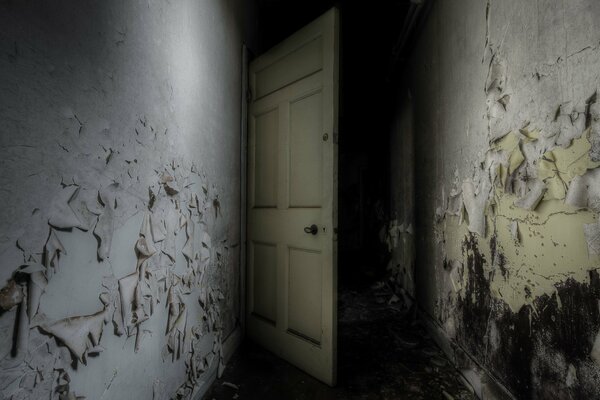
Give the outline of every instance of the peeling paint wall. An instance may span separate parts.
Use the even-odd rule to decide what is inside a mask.
[[[455,348],[465,352],[517,398],[538,399],[600,398],[599,317],[600,281],[596,268],[600,267],[600,229],[598,223],[600,196],[599,166],[600,110],[597,100],[600,64],[600,3],[594,0],[562,1],[436,1],[411,59],[407,82],[414,99],[414,187],[408,182],[396,183],[403,192],[415,191],[416,293],[421,307],[432,317]],[[474,364],[464,363],[466,376]]]
[[[240,111],[242,23],[241,2],[218,0],[166,2],[156,1],[41,2],[43,1],[0,1],[0,187],[2,203],[0,210],[0,398],[5,399],[191,399],[204,391],[224,365],[223,342],[236,327],[239,310]]]

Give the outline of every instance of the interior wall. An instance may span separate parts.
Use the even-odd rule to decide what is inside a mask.
[[[600,311],[599,242],[599,176],[600,111],[597,101],[598,74],[600,63],[600,3],[593,0],[524,2],[516,1],[436,0],[411,58],[406,80],[414,99],[414,187],[396,175],[394,180],[407,191],[415,190],[416,292],[420,306],[433,320],[455,351],[468,354],[475,363],[457,357],[458,364],[480,395],[489,389],[473,375],[480,366],[519,399],[544,399],[599,398]],[[400,148],[395,156],[399,165],[404,154]]]
[[[201,394],[224,364],[223,344],[239,323],[240,144],[241,62],[243,31],[242,2],[235,0],[165,1],[5,1],[0,1],[0,159],[1,168],[0,249],[0,308],[0,399],[70,398],[105,399],[187,399]]]
[[[390,195],[390,217],[385,238],[390,256],[388,267],[389,278],[395,287],[395,291],[410,297],[404,299],[406,304],[412,304],[416,296],[415,279],[415,259],[414,198],[415,194],[414,185],[414,172],[415,166],[413,112],[412,97],[406,87],[403,86],[395,102],[397,110],[392,120],[389,136],[389,163],[390,171],[389,175]]]

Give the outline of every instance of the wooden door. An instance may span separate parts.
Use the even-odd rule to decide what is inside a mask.
[[[251,63],[249,73],[249,83],[252,96],[248,114],[249,134],[248,158],[247,293],[247,333],[256,342],[327,384],[334,385],[336,380],[337,270],[337,128],[338,58],[338,11],[332,9]]]

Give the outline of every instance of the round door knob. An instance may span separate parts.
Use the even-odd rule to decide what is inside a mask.
[[[318,233],[318,229],[317,225],[313,224],[309,227],[305,227],[304,230],[305,233],[315,235]]]

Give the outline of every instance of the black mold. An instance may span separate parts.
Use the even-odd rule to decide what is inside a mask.
[[[463,242],[463,252],[466,262],[465,266],[468,273],[464,296],[460,297],[457,302],[458,314],[461,318],[456,339],[458,343],[483,365],[519,399],[600,399],[600,367],[589,357],[596,335],[600,328],[600,276],[596,270],[589,271],[589,283],[582,283],[570,278],[556,286],[556,293],[531,299],[531,305],[524,306],[514,313],[503,300],[492,297],[490,291],[490,278],[486,272],[486,258],[479,252],[477,237],[470,233]],[[493,237],[491,244],[492,256],[506,278],[506,260]],[[491,320],[498,331],[491,335]],[[496,338],[496,344],[490,341],[491,336]],[[566,382],[571,368],[570,383]]]

